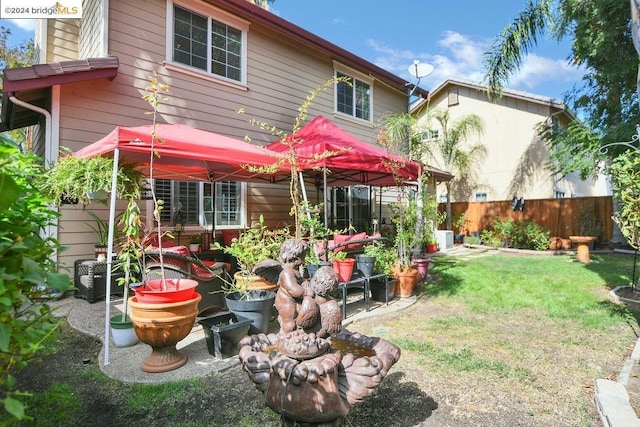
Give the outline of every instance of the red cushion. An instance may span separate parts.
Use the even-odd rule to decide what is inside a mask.
[[[223,244],[226,246],[230,246],[233,240],[233,239],[237,239],[239,236],[239,230],[222,230],[222,231]]]
[[[190,256],[191,255],[189,249],[185,246],[180,245],[182,246],[173,246],[165,248],[163,245],[163,251],[175,253],[186,256]]]
[[[344,243],[354,240],[364,240],[367,236],[366,232],[362,232],[352,235],[334,235],[334,245],[338,245]],[[347,245],[339,248],[337,251],[344,250],[356,250],[362,248],[363,243],[356,243],[351,245]]]

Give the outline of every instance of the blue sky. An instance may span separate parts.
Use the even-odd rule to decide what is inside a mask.
[[[435,68],[430,76],[421,80],[420,86],[431,91],[445,79],[451,77],[468,79],[479,83],[483,80],[482,53],[488,49],[494,37],[524,9],[527,2],[523,0],[326,0],[320,1],[276,0],[271,7],[273,13],[409,81],[416,81],[408,72],[409,66],[416,60],[432,64]],[[564,41],[561,45],[552,39],[542,41],[525,60],[522,70],[510,80],[508,87],[536,94],[562,99],[562,94],[570,90],[581,78],[583,72],[568,65],[566,59],[570,52],[570,42]]]
[[[407,70],[414,60],[432,64],[435,68],[431,75],[421,80],[420,86],[430,91],[445,79],[451,77],[467,79],[479,83],[483,80],[482,54],[490,45],[494,37],[523,10],[526,4],[525,0],[331,0],[314,1],[291,0],[275,0],[271,8],[273,13],[411,82],[416,81]],[[567,40],[559,44],[554,39],[540,40],[540,44],[526,57],[522,70],[511,78],[508,87],[540,95],[562,99],[563,94],[580,81],[582,71],[568,65],[566,58],[570,52],[570,44]],[[12,30],[12,41],[16,44],[30,38],[33,33],[33,23],[28,21],[0,20],[0,24]]]

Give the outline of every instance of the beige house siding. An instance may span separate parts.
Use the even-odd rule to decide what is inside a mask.
[[[86,0],[83,5],[83,15],[80,21],[79,36],[79,58],[93,58],[103,56],[103,39],[105,20],[103,14],[102,1],[98,0]]]
[[[154,72],[158,73],[159,80],[171,86],[168,100],[159,105],[158,123],[178,123],[241,139],[249,135],[254,143],[262,145],[275,141],[274,137],[249,124],[246,119],[265,121],[290,133],[299,106],[311,91],[334,76],[333,59],[281,38],[260,24],[250,23],[247,38],[247,86],[225,82],[208,75],[173,64],[166,64],[166,1],[109,0],[109,19],[108,54],[119,58],[118,76],[111,81],[103,79],[60,86],[60,145],[76,150],[101,138],[117,126],[136,126],[150,124],[152,119],[145,112],[151,108],[142,98]],[[364,141],[374,143],[377,133],[375,125],[383,115],[391,111],[406,111],[406,95],[375,80],[373,84],[373,119],[371,123],[343,116],[334,112],[334,92],[333,87],[319,94],[309,111],[309,120],[320,113]],[[252,225],[263,214],[270,228],[291,224],[288,182],[276,185],[265,183],[247,183],[246,226]],[[63,206],[58,238],[70,249],[60,255],[60,261],[70,269],[75,259],[92,258],[95,237],[85,225],[92,220],[77,206]],[[49,38],[51,45],[49,61],[78,59],[78,43],[64,41],[77,39],[79,28],[75,21],[51,20]],[[100,9],[96,0],[85,11],[90,21],[80,30],[83,36],[100,27]],[[82,54],[92,54],[99,50],[98,45],[83,38],[80,43]],[[314,204],[323,197],[312,186],[307,185],[309,200]],[[106,218],[106,206],[88,206],[92,210],[97,209]],[[201,227],[188,227],[185,234],[203,231]],[[140,207],[150,212],[151,202],[142,202]],[[240,107],[246,111],[245,118],[236,112]],[[63,28],[66,32],[64,38],[59,40]],[[117,209],[125,208],[121,200]]]
[[[79,23],[79,19],[47,19],[47,38],[46,61],[41,61],[49,63],[78,59],[78,45]]]
[[[489,200],[507,200],[515,196],[527,199],[553,198],[556,190],[565,191],[566,197],[577,196],[598,196],[607,194],[606,184],[603,178],[596,182],[591,180],[581,181],[577,176],[571,176],[564,180],[559,180],[544,166],[549,156],[549,150],[545,144],[537,135],[536,126],[549,120],[553,114],[566,126],[569,116],[556,106],[561,104],[559,100],[554,106],[548,104],[549,99],[521,93],[512,96],[507,90],[498,102],[490,102],[483,88],[476,85],[458,84],[454,81],[440,86],[431,95],[429,109],[450,109],[450,125],[463,116],[473,114],[480,116],[484,125],[484,134],[468,139],[467,144],[483,143],[487,149],[486,159],[478,166],[476,183],[465,191],[452,191],[452,201],[473,201],[474,191],[486,192]],[[458,89],[458,105],[448,106],[448,92],[452,89]],[[426,116],[423,111],[419,123],[426,124]],[[445,188],[439,188],[439,194],[446,194]],[[433,122],[429,127],[437,129]],[[442,164],[433,164],[442,168]]]

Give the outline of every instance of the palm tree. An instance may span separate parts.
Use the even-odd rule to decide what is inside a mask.
[[[428,162],[434,162],[438,167],[458,177],[453,180],[458,182],[462,176],[474,176],[474,166],[486,156],[487,150],[483,143],[471,144],[466,144],[469,138],[475,135],[480,136],[484,131],[484,126],[480,117],[475,114],[464,115],[451,123],[450,109],[436,109],[427,114],[427,123],[435,120],[439,127],[438,137],[432,140],[423,139],[416,148],[421,152],[421,160]],[[447,190],[446,213],[447,229],[451,229],[451,197],[452,181],[447,181],[445,185]]]
[[[550,33],[560,39],[563,35],[566,28],[559,20],[563,18],[563,14],[553,14],[551,7],[552,0],[541,0],[536,3],[532,0],[514,21],[505,27],[485,55],[486,74],[485,78],[488,88],[489,96],[494,100],[501,96],[503,87],[511,75],[521,67],[524,55],[537,44],[538,37],[545,34]]]

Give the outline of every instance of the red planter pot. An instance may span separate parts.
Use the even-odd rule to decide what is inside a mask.
[[[337,274],[339,278],[340,282],[346,282],[350,280],[353,272],[355,262],[355,258],[347,258],[344,260],[339,261],[333,260],[332,265]]]
[[[157,279],[149,280],[139,287],[135,289],[136,300],[141,303],[154,303],[163,304],[189,300],[193,298],[198,283],[196,280],[180,278],[181,279],[166,279],[166,290],[162,290],[162,279]]]

